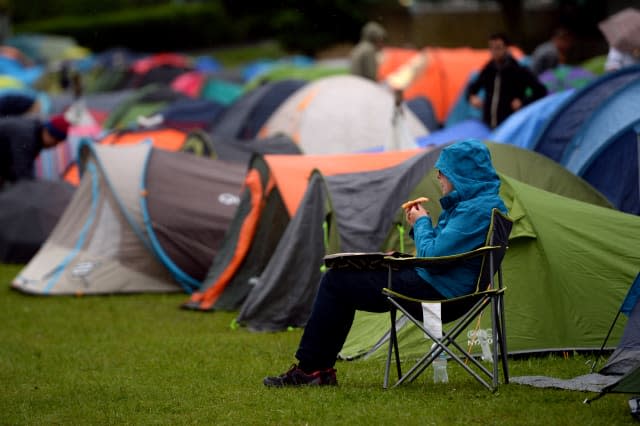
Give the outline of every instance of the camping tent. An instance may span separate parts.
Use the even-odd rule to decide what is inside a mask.
[[[271,136],[281,132],[287,135],[300,145],[303,152],[307,154],[322,154],[360,152],[392,146],[405,146],[396,138],[408,138],[415,148],[414,138],[429,133],[424,125],[406,105],[402,105],[401,130],[396,132],[398,128],[393,124],[395,104],[392,92],[382,86],[364,78],[352,75],[340,75],[320,79],[307,84],[287,98],[273,113],[257,135],[261,138]]]
[[[640,214],[639,156],[640,112],[636,107],[640,94],[640,78],[627,84],[606,99],[591,115],[589,119],[566,147],[562,162],[570,171],[584,178],[608,197],[616,208],[629,213]]]
[[[245,179],[245,184],[238,209],[220,250],[220,255],[216,257],[199,291],[193,294],[184,307],[197,310],[226,309],[237,309],[244,300],[254,280],[264,269],[290,220],[296,213],[307,189],[308,177],[314,169],[321,170],[326,176],[350,171],[378,170],[397,164],[412,156],[418,155],[418,151],[394,151],[383,153],[367,153],[355,154],[303,156],[293,159],[289,156],[279,155],[254,156]]]
[[[300,147],[292,141],[288,136],[281,134],[264,139],[230,139],[216,136],[215,134],[210,134],[213,138],[213,143],[214,151],[212,155],[213,158],[240,163],[248,166],[254,154],[267,155],[267,154],[288,155],[301,155]]]
[[[112,110],[102,125],[106,129],[124,129],[136,125],[138,117],[152,115],[167,107],[168,105],[181,99],[190,99],[185,95],[175,91],[167,86],[156,84],[150,84],[136,90],[125,100]]]
[[[31,259],[46,240],[71,199],[75,188],[65,181],[22,180],[0,192],[0,263],[26,263]]]
[[[432,132],[428,135],[418,138],[416,143],[421,147],[437,146],[453,142],[457,140],[462,140],[471,138],[474,139],[486,140],[491,130],[482,121],[470,119],[471,120],[465,120],[439,130]]]
[[[590,71],[578,66],[572,66],[561,64],[554,68],[546,70],[542,74],[538,76],[540,82],[546,86],[548,93],[552,94],[570,89],[574,89],[581,88],[585,86],[597,76]]]
[[[437,130],[440,126],[437,120],[430,100],[423,96],[418,96],[406,101],[406,105],[416,116],[422,123],[429,132]]]
[[[323,255],[328,252],[353,251],[403,250],[410,241],[402,227],[402,213],[398,206],[407,199],[424,194],[438,200],[437,183],[429,173],[439,155],[439,149],[411,158],[394,168],[371,172],[328,176],[323,179],[317,173],[312,179],[304,199],[273,253],[268,264],[255,283],[240,311],[238,321],[255,330],[280,330],[290,326],[301,326],[305,324],[317,286]],[[534,152],[503,144],[489,144],[495,166],[501,172],[527,181],[533,185],[601,206],[610,206],[606,199],[581,179],[576,177],[554,162]],[[434,215],[439,213],[438,206],[434,204],[429,207]],[[326,237],[323,233],[324,222],[327,228]]]
[[[308,63],[274,64],[268,69],[264,69],[257,75],[251,78],[245,85],[245,90],[253,90],[258,86],[267,83],[283,80],[300,80],[308,82],[331,76],[348,74],[348,63],[344,62],[336,63],[332,63],[323,61]]]
[[[260,129],[277,107],[294,92],[307,83],[301,80],[283,80],[274,82],[266,83],[246,93],[227,108],[220,116],[216,122],[213,131],[217,137],[237,139],[254,139]]]
[[[54,148],[42,150],[35,161],[35,173],[37,177],[53,180],[59,179],[74,161],[80,139],[87,137],[94,137],[103,129],[99,126],[107,117],[110,112],[133,95],[134,91],[130,89],[118,91],[88,94],[76,101],[71,94],[62,93],[52,96],[48,111],[49,115],[67,113],[69,108],[80,107],[95,123],[91,126],[82,125],[76,118],[70,120],[73,124],[69,130],[66,142],[59,144]]]
[[[194,99],[188,98],[186,99],[180,99],[171,103],[164,108],[159,110],[157,114],[161,116],[163,125],[170,127],[187,130],[201,129],[207,131],[212,128],[218,116],[223,112],[225,107],[218,103],[204,99]]]
[[[206,134],[200,131],[188,131],[165,127],[158,127],[156,128],[133,130],[119,130],[108,133],[101,138],[97,143],[101,145],[122,145],[137,144],[144,141],[150,141],[154,148],[170,151],[177,151],[188,152],[200,156],[208,157],[213,156],[214,152],[213,144],[206,135]],[[75,162],[70,164],[64,173],[63,178],[76,186],[80,180],[78,166]]]
[[[503,263],[503,275],[507,289],[505,297],[508,349],[510,353],[523,353],[554,350],[586,350],[599,348],[611,320],[611,313],[616,311],[637,271],[640,254],[640,219],[635,216],[560,196],[503,176],[501,193],[514,220],[509,249]],[[366,336],[362,332],[375,324],[383,331],[389,317],[365,313],[359,317],[343,350],[343,356],[352,357],[367,353],[371,356],[383,356],[382,351],[372,350],[384,332]],[[405,356],[415,356],[425,344],[423,334],[405,330],[401,337]],[[479,345],[472,337],[474,330],[487,328],[489,322],[485,319],[463,335],[463,344]],[[435,193],[435,185],[433,191],[426,191],[427,196]]]
[[[535,140],[537,134],[549,118],[572,94],[574,90],[567,90],[548,95],[526,106],[512,114],[488,135],[487,139],[493,141],[507,143],[530,149]]]
[[[552,387],[564,389],[599,392],[597,396],[584,402],[590,402],[608,393],[640,393],[640,302],[640,273],[635,280],[629,289],[609,329],[613,330],[621,313],[628,317],[621,339],[603,367],[596,373],[590,373],[567,379],[563,379],[545,376],[522,376],[512,377],[511,382],[529,385],[536,387]],[[604,348],[610,335],[607,334],[601,347]],[[597,358],[592,365],[591,371],[595,369],[597,362]]]
[[[156,149],[149,143],[113,147],[86,143],[81,144],[82,180],[71,201],[46,243],[13,281],[13,287],[27,293],[42,294],[88,294],[179,291],[181,284],[186,292],[198,287],[217,251],[238,204],[238,195],[244,174],[244,166]]]
[[[608,73],[594,80],[586,86],[578,90],[557,109],[540,131],[531,145],[531,149],[541,153],[556,161],[560,162],[563,157],[566,147],[579,130],[582,125],[587,122],[594,110],[608,97],[630,82],[640,78],[640,65],[623,68],[617,71]]]
[[[390,47],[383,49],[381,63],[379,67],[378,74],[380,80],[386,79],[393,73],[412,61],[419,54],[425,55],[426,63],[418,74],[404,91],[405,99],[411,99],[417,96],[424,96],[430,100],[434,108],[436,116],[439,122],[444,123],[454,104],[464,89],[466,83],[473,72],[478,71],[491,59],[488,49],[474,49],[466,47],[454,48],[430,47],[419,50]],[[511,52],[518,60],[523,56],[522,51],[512,47]]]

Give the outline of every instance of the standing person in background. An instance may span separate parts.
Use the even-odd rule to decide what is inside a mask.
[[[518,63],[508,52],[509,41],[506,35],[501,33],[491,34],[489,41],[489,48],[492,59],[483,67],[475,81],[470,84],[466,94],[468,100],[472,106],[483,109],[483,121],[492,129],[496,127],[510,115],[525,105],[541,98],[547,94],[547,89],[530,70]],[[477,94],[483,88],[486,94],[484,102]]]
[[[572,50],[574,46],[574,34],[566,27],[563,26],[556,28],[551,39],[538,46],[531,54],[531,69],[534,74],[538,76],[547,70],[556,68],[560,65],[570,63],[571,59]]]
[[[14,182],[21,179],[32,179],[34,175],[34,161],[42,149],[51,148],[66,140],[67,134],[70,124],[63,115],[56,115],[43,123],[38,118],[18,117],[8,117],[0,118],[0,188],[7,182]]]
[[[354,47],[350,54],[350,72],[354,75],[358,75],[377,82],[378,60],[377,56],[383,45],[386,35],[386,31],[378,22],[369,21],[362,29],[360,42]]]

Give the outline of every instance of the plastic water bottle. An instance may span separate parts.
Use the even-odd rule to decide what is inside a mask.
[[[483,329],[479,329],[477,335],[481,348],[482,352],[481,359],[486,362],[493,362],[493,358],[490,346],[489,344],[487,331]]]
[[[432,363],[433,367],[433,372],[434,376],[433,377],[434,383],[448,383],[447,363],[447,359],[446,354],[443,350],[438,356]],[[432,348],[436,345],[434,344]]]

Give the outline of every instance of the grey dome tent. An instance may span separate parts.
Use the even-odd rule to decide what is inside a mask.
[[[148,142],[123,146],[105,146],[85,141],[80,148],[81,181],[70,203],[49,238],[37,254],[20,272],[12,284],[15,289],[34,294],[103,294],[112,293],[190,291],[198,287],[217,251],[236,208],[245,169],[242,165],[203,158],[185,153],[163,151],[155,148]]]

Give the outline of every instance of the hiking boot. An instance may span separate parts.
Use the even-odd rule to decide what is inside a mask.
[[[335,368],[329,368],[325,370],[320,370],[307,374],[295,364],[287,371],[279,376],[266,377],[263,381],[264,385],[270,387],[300,386],[309,385],[337,385],[336,372]]]

